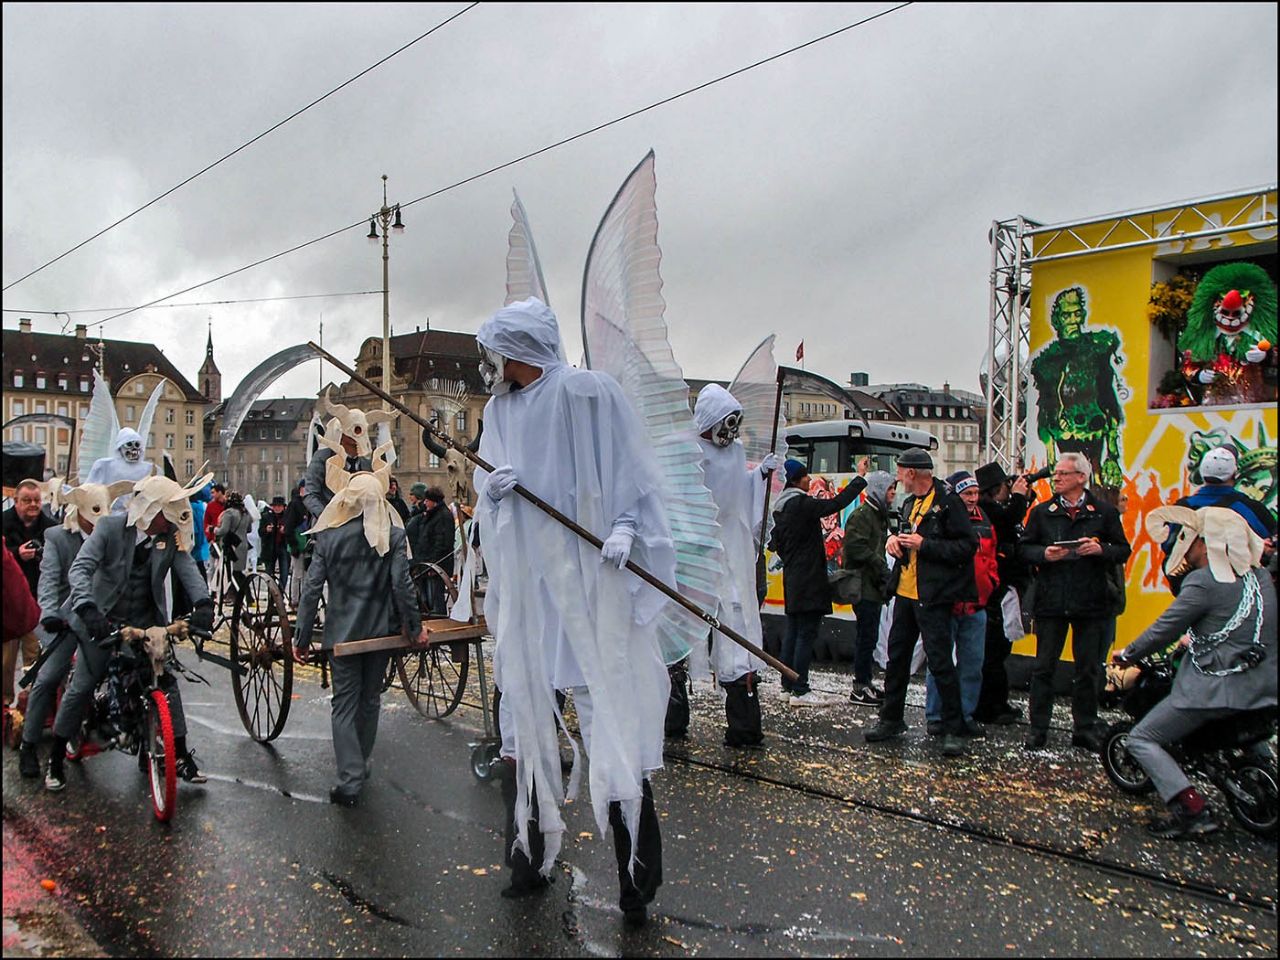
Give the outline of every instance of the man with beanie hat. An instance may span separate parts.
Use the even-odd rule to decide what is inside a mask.
[[[1012,642],[1006,633],[1003,602],[1009,590],[1015,590],[1020,598],[1029,583],[1029,571],[1018,555],[1018,548],[1028,507],[1036,496],[1029,490],[1026,478],[1009,476],[1002,466],[993,462],[979,467],[975,473],[980,493],[979,506],[990,519],[995,533],[999,583],[988,601],[981,689],[974,713],[975,720],[1003,725],[1014,723],[1022,717],[1021,710],[1009,702],[1009,684],[1006,662],[1011,653]]]
[[[951,657],[951,614],[955,602],[975,603],[977,591],[973,573],[973,558],[979,542],[963,502],[933,476],[933,460],[923,449],[908,449],[897,460],[898,479],[909,495],[902,508],[905,530],[887,539],[886,551],[896,559],[890,584],[895,596],[894,616],[888,643],[888,660],[885,676],[885,698],[876,724],[863,732],[866,742],[876,742],[900,736],[907,728],[903,719],[911,660],[917,636],[921,638],[941,699],[942,751],[945,756],[959,756],[966,750],[962,736],[966,733],[956,669]]]
[[[860,599],[854,606],[857,634],[854,657],[854,682],[849,701],[858,704],[879,706],[883,699],[883,691],[872,684],[872,667],[874,650],[878,639],[881,611],[888,598],[889,569],[885,557],[890,510],[895,499],[896,483],[893,477],[885,471],[875,471],[866,475],[865,500],[852,512],[846,525],[843,546],[843,568],[858,575],[860,582],[856,592]]]
[[[867,484],[862,476],[855,477],[835,498],[820,499],[807,495],[812,479],[806,466],[800,461],[789,459],[783,465],[788,484],[773,506],[774,528],[771,541],[775,552],[782,561],[786,623],[781,660],[799,675],[796,681],[782,680],[783,692],[793,706],[823,705],[826,701],[809,689],[808,674],[814,644],[824,617],[831,612],[831,599],[821,521],[825,517],[838,513],[854,501]]]

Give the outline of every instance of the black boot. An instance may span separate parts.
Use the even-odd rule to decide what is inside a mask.
[[[763,744],[761,712],[754,672],[748,674],[736,681],[723,684],[727,695],[725,707],[727,724],[724,737],[724,745],[730,747],[757,747]]]
[[[664,725],[665,737],[671,739],[686,739],[690,722],[689,693],[689,678],[686,659],[668,667],[670,679],[670,692]]]
[[[538,828],[536,789],[531,790],[530,802],[533,815],[527,824],[529,848],[532,857],[526,856],[523,851],[512,849],[516,837],[515,810],[517,794],[515,758],[502,758],[495,771],[500,783],[506,812],[505,862],[511,870],[511,883],[500,893],[504,898],[513,899],[525,897],[542,892],[551,884],[551,879],[542,875],[539,870],[544,854],[544,844],[542,835]]]
[[[20,775],[25,778],[37,778],[40,774],[40,766],[36,743],[29,743],[25,741],[21,741],[19,756]]]

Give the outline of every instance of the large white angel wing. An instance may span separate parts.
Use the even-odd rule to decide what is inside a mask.
[[[165,385],[167,380],[161,379],[152,393],[144,408],[139,422],[138,431],[144,445],[144,451],[147,446],[152,424],[159,400],[163,395]],[[146,451],[143,458],[146,459]]]
[[[677,555],[677,586],[682,594],[714,613],[723,574],[723,549],[719,538],[718,509],[705,484],[690,408],[688,387],[670,346],[664,315],[655,198],[654,154],[650,152],[625,181],[602,219],[590,248],[583,279],[582,324],[586,365],[591,369],[607,372],[617,380],[641,417],[657,460]],[[694,675],[705,675],[707,658],[706,625],[672,602],[664,612],[659,632],[668,663],[689,655]]]
[[[87,478],[95,460],[113,455],[113,444],[120,430],[120,426],[113,399],[108,384],[96,367],[93,372],[94,384],[89,410],[83,424],[77,455],[75,474],[83,483]]]
[[[743,406],[743,415],[740,434],[749,466],[757,465],[772,449],[775,442],[785,443],[786,420],[781,405],[777,403],[778,378],[778,366],[774,357],[775,335],[771,334],[751,353],[730,384],[729,391]]]
[[[506,296],[505,305],[535,297],[550,306],[544,278],[526,213],[518,194],[513,190],[514,199],[511,208],[513,224],[508,236]]]

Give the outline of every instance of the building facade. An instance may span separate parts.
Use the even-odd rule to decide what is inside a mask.
[[[934,453],[935,475],[942,478],[959,469],[972,471],[981,463],[982,445],[980,420],[970,404],[952,392],[949,384],[944,384],[940,391],[915,383],[874,385],[867,390],[894,407],[901,415],[907,427],[927,431],[937,438],[939,446]]]
[[[318,403],[314,397],[258,400],[250,407],[224,460],[220,438],[225,402],[213,407],[204,419],[205,445],[210,457],[208,469],[215,474],[215,479],[233,490],[269,501],[277,495],[289,499],[296,484],[305,472],[308,461],[308,430]]]
[[[138,429],[143,410],[156,386],[163,381],[166,385],[145,441],[147,458],[161,467],[163,454],[168,454],[181,481],[192,476],[204,460],[203,416],[205,397],[188,381],[154,344],[119,340],[89,340],[85,325],[76,325],[74,335],[35,333],[30,320],[23,318],[17,330],[3,330],[3,423],[31,414],[62,418],[44,422],[30,422],[4,427],[4,439],[28,442],[46,448],[46,475],[86,478],[92,463],[78,463],[72,445],[78,446],[92,397],[94,367],[101,369],[112,393],[120,426]]]

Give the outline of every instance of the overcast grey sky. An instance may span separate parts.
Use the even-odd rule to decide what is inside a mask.
[[[391,318],[396,333],[422,325],[472,332],[502,302],[511,188],[518,188],[529,215],[571,358],[580,356],[579,291],[587,246],[608,202],[632,166],[654,147],[667,317],[676,356],[689,377],[730,377],[758,340],[775,331],[783,363],[803,338],[808,367],[839,380],[865,369],[874,381],[912,380],[974,388],[986,340],[990,221],[1022,213],[1048,223],[1274,182],[1277,164],[1277,7],[1273,4],[913,5],[776,62],[409,208],[391,250]],[[3,307],[35,311],[134,306],[167,295],[366,217],[381,204],[380,175],[389,174],[391,202],[412,199],[894,5],[888,4],[535,4],[483,4],[130,221],[3,294]],[[436,24],[466,4],[3,4],[3,278],[6,285],[200,169]],[[208,316],[226,390],[275,348],[314,337],[323,312],[326,346],[349,361],[365,336],[381,336],[381,296],[141,311],[105,324],[104,337],[155,341],[191,380],[202,360]],[[185,302],[381,289],[380,254],[360,228],[177,298]],[[314,392],[314,363],[267,394]],[[36,331],[57,332],[63,320],[32,314]]]

